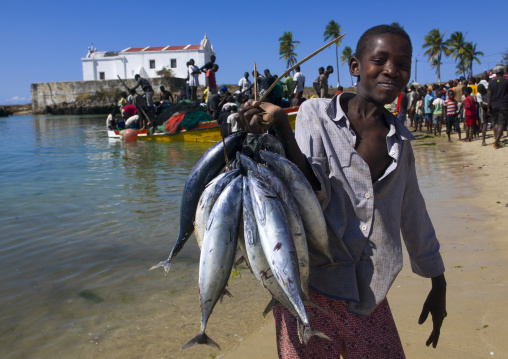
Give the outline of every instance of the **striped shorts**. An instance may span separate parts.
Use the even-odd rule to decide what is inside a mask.
[[[402,346],[387,299],[383,300],[369,316],[363,317],[347,312],[348,302],[332,299],[310,290],[310,294],[313,302],[328,312],[327,314],[314,307],[305,306],[313,328],[322,332],[332,339],[331,341],[316,336],[312,337],[306,345],[300,342],[298,334],[297,320],[283,305],[277,305],[274,309],[274,315],[276,328],[278,357],[282,359],[337,359],[341,356],[348,359],[369,359],[373,358],[400,359],[405,358]]]

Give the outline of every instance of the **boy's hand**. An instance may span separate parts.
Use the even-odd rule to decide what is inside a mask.
[[[433,326],[433,330],[425,344],[429,347],[431,343],[434,349],[437,346],[440,334],[440,330],[445,317],[447,316],[446,307],[446,283],[444,274],[438,277],[432,278],[432,288],[423,306],[422,312],[419,318],[418,322],[420,325],[424,323],[430,313],[432,316]]]
[[[260,103],[253,100],[248,100],[240,110],[237,119],[237,121],[242,128],[248,132],[261,134],[269,128],[273,126],[276,126],[287,120],[287,116],[281,108],[275,105],[268,103]]]

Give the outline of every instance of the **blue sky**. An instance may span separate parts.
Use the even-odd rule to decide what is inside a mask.
[[[478,50],[484,52],[481,65],[475,64],[472,70],[477,73],[500,62],[503,52],[508,50],[508,33],[505,20],[500,18],[508,13],[508,1],[443,1],[439,2],[387,1],[270,1],[259,0],[255,2],[225,1],[195,1],[191,2],[163,1],[142,2],[136,1],[11,1],[2,5],[2,20],[0,24],[0,63],[4,79],[0,92],[0,104],[30,102],[30,83],[82,80],[81,58],[86,55],[88,46],[92,44],[100,51],[113,51],[131,47],[198,44],[206,33],[214,48],[220,69],[217,75],[217,83],[237,83],[245,71],[252,71],[255,60],[259,69],[269,68],[273,74],[281,74],[285,69],[285,62],[279,59],[279,37],[286,31],[292,31],[294,40],[301,41],[295,51],[300,60],[322,46],[324,28],[330,20],[336,21],[347,34],[339,48],[339,55],[345,45],[354,48],[359,37],[370,26],[399,22],[412,38],[414,51],[412,77],[414,81],[414,65],[417,58],[417,79],[419,83],[436,81],[436,74],[422,54],[423,36],[435,27],[450,34],[455,31],[466,33],[466,40],[476,42]],[[335,49],[331,47],[303,65],[301,70],[306,76],[308,86],[317,76],[317,68],[331,64],[336,68]],[[442,80],[455,78],[455,64],[451,58],[444,58],[442,68]],[[348,86],[351,82],[347,68],[340,65],[339,72],[342,84]],[[336,85],[336,72],[332,75],[330,83]]]

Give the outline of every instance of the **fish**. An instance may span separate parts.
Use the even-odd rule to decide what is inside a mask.
[[[261,164],[257,165],[259,175],[263,176],[269,185],[276,193],[282,204],[294,242],[298,260],[300,276],[301,288],[305,296],[305,299],[310,300],[310,296],[308,290],[309,274],[309,256],[307,244],[307,240],[302,220],[298,209],[292,196],[289,192],[287,188],[279,178],[270,170]]]
[[[216,348],[220,350],[220,346],[208,336],[205,331],[208,320],[217,302],[221,296],[226,286],[231,273],[237,247],[239,228],[242,210],[242,177],[240,176],[232,180],[223,191],[214,205],[207,224],[202,244],[199,269],[199,287],[201,311],[201,329],[200,333],[183,345],[182,349],[188,348],[197,344],[205,344]]]
[[[238,169],[236,169],[222,173],[207,184],[199,200],[195,216],[194,227],[196,239],[200,248],[209,216],[216,201],[227,185],[236,177],[241,173]]]
[[[286,294],[303,325],[302,341],[306,344],[313,335],[319,336],[331,340],[325,334],[313,329],[310,324],[300,293],[301,284],[300,283],[298,259],[295,246],[293,242],[292,236],[283,207],[275,192],[266,182],[261,176],[250,171],[247,178],[248,185],[260,240],[265,255],[271,269],[277,281]]]
[[[287,159],[277,154],[266,151],[260,151],[260,156],[270,170],[278,177],[282,180],[292,195],[298,208],[304,227],[307,238],[307,242],[309,246],[314,246],[319,252],[323,253],[327,256],[329,261],[333,263],[328,244],[328,236],[326,222],[321,206],[310,184],[298,167]]]
[[[282,303],[295,317],[298,316],[285,292],[278,283],[271,270],[263,250],[260,240],[255,217],[253,210],[251,197],[248,185],[248,180],[245,176],[243,179],[243,212],[244,232],[245,248],[252,272],[256,278],[269,292],[276,301]],[[264,317],[269,312],[275,303],[272,300],[263,313]]]
[[[185,183],[181,199],[180,214],[180,221],[179,234],[167,260],[161,262],[151,268],[151,270],[159,267],[163,267],[166,273],[169,271],[171,263],[181,250],[194,230],[194,222],[196,210],[200,197],[206,186],[213,178],[215,178],[226,165],[225,152],[228,158],[232,158],[237,151],[242,149],[241,148],[246,136],[246,132],[238,132],[227,137],[222,141],[218,142],[206,151],[196,163],[193,167]]]
[[[259,154],[261,150],[273,152],[285,157],[285,151],[283,146],[281,142],[274,136],[267,133],[264,133],[257,138],[257,142],[254,151],[254,158],[258,163],[263,161],[262,160]]]

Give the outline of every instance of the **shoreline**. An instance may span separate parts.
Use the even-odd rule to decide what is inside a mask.
[[[390,290],[388,297],[407,358],[427,358],[431,357],[457,359],[467,356],[472,358],[503,357],[508,350],[508,344],[503,338],[508,326],[508,312],[498,309],[504,306],[508,283],[508,272],[504,269],[508,254],[508,244],[503,226],[508,210],[508,147],[496,150],[492,146],[492,130],[487,133],[487,146],[481,146],[481,141],[462,142],[455,139],[452,143],[447,142],[446,134],[424,138],[426,134],[418,134],[413,146],[430,146],[427,152],[438,151],[457,159],[458,173],[451,176],[471,178],[471,185],[466,196],[457,195],[456,204],[442,208],[438,198],[429,200],[428,209],[441,242],[441,252],[445,261],[448,290],[447,306],[448,316],[443,325],[439,344],[436,349],[426,347],[425,342],[431,331],[431,319],[422,325],[417,324],[422,305],[430,288],[430,281],[412,274],[407,253],[404,248],[404,266]],[[229,359],[240,358],[251,359],[260,357],[277,358],[274,321],[270,314],[254,332],[228,351],[220,354],[216,358]],[[446,221],[435,217],[441,215],[450,216]],[[508,141],[505,136],[502,142],[506,145]],[[454,182],[448,190],[454,191]]]

